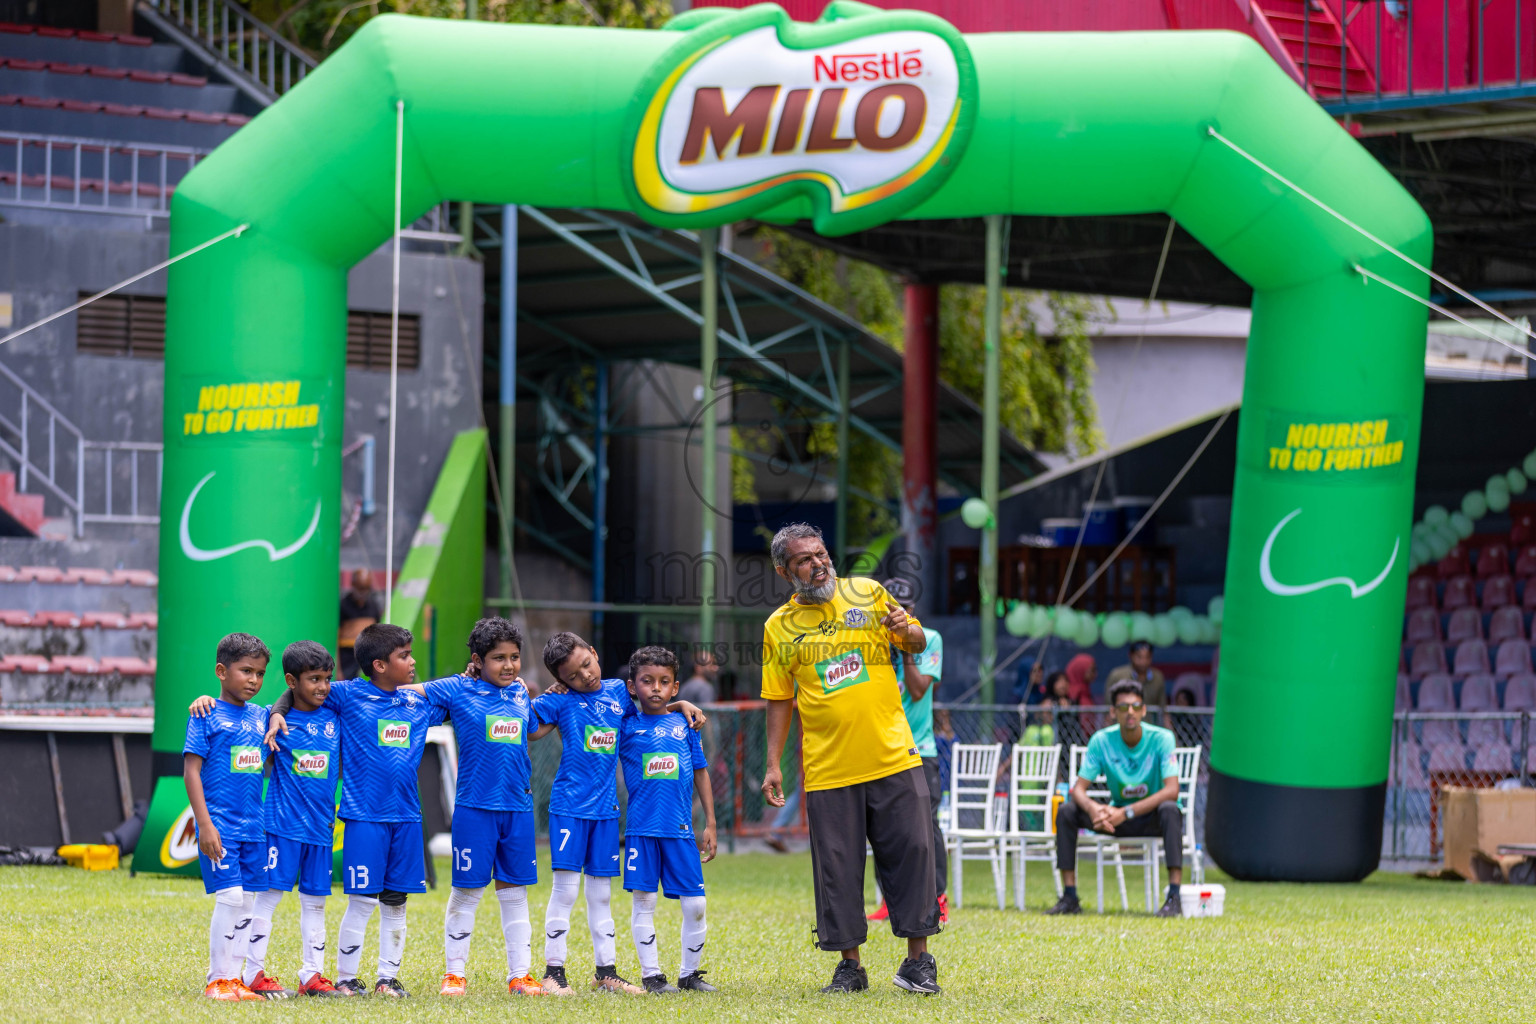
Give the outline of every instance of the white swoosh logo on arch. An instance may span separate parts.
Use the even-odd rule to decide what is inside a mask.
[[[189,526],[192,506],[201,489],[212,479],[216,471],[211,471],[194,486],[185,502],[180,521],[180,545],[184,555],[194,561],[205,562],[227,557],[240,551],[252,548],[265,549],[271,562],[275,562],[289,557],[304,547],[316,532],[321,515],[321,501],[317,499],[313,516],[307,529],[297,541],[280,549],[267,540],[254,539],[215,549],[201,549],[192,541]]]
[[[1391,571],[1400,548],[1401,537],[1395,538],[1393,550],[1385,567],[1374,579],[1362,585],[1347,577],[1336,577],[1300,585],[1292,585],[1279,582],[1271,571],[1271,553],[1278,535],[1288,523],[1303,511],[1298,508],[1280,520],[1271,532],[1262,550],[1259,565],[1261,580],[1266,589],[1279,596],[1300,596],[1336,585],[1348,587],[1352,598],[1358,598],[1370,593],[1384,582]]]

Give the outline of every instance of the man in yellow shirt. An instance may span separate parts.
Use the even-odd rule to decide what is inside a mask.
[[[927,645],[922,628],[876,581],[860,577],[839,579],[818,529],[793,523],[779,530],[770,546],[776,572],[794,588],[793,597],[771,615],[764,627],[763,697],[767,702],[767,763],[762,789],[769,804],[780,808],[786,803],[779,762],[796,704],[802,727],[806,814],[810,830],[819,948],[839,951],[842,957],[825,992],[860,991],[869,987],[858,949],[868,937],[863,897],[866,841],[873,850],[877,877],[886,899],[893,933],[908,940],[908,954],[893,979],[898,987],[921,994],[938,994],[936,962],[927,949],[927,937],[940,931],[929,798],[919,753],[905,715],[891,657],[892,646],[917,654]]]

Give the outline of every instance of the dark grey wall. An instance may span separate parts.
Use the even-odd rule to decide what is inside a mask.
[[[402,559],[455,433],[480,426],[479,383],[481,362],[482,274],[475,262],[426,253],[406,253],[402,259],[401,311],[421,316],[421,365],[399,375],[397,435],[396,530],[397,561]],[[163,231],[145,231],[132,219],[73,217],[52,224],[0,223],[0,290],[13,293],[14,323],[21,326],[75,302],[80,292],[104,289],[166,258],[168,241]],[[0,360],[49,400],[91,440],[161,441],[164,366],[160,360],[77,355],[74,314],[5,345]],[[377,436],[377,514],[363,520],[343,546],[343,564],[383,566],[388,394],[388,372],[349,370],[343,445],[368,432]],[[386,248],[363,260],[349,275],[349,308],[385,312],[390,308],[390,258]],[[94,526],[92,535],[154,545],[155,528]],[[344,460],[344,491],[351,498],[361,497],[362,452]],[[164,296],[163,271],[125,289],[135,294]],[[49,515],[62,515],[62,507],[50,500]],[[12,393],[0,387],[0,400],[10,402]]]

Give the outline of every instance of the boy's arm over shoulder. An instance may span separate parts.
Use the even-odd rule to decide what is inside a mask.
[[[691,729],[687,731],[690,759],[694,770],[705,769],[709,767],[698,730]]]

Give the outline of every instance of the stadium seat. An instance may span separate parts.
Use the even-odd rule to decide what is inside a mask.
[[[31,626],[32,614],[28,611],[17,609],[0,609],[0,625],[21,628]]]
[[[81,618],[75,613],[67,611],[47,610],[34,612],[32,619],[32,625],[36,627],[52,627],[68,629],[78,628],[81,624]]]
[[[1424,768],[1426,754],[1422,747],[1410,738],[1399,749],[1397,776],[1405,788],[1416,790],[1424,790],[1429,788],[1429,781]]]
[[[1414,644],[1427,641],[1442,641],[1441,627],[1438,613],[1431,607],[1419,607],[1409,612],[1405,621],[1405,643]]]
[[[1472,606],[1476,604],[1476,597],[1474,583],[1470,575],[1460,575],[1447,580],[1441,602],[1442,610],[1449,611],[1462,607]]]
[[[1467,771],[1467,751],[1458,739],[1432,745],[1426,740],[1424,745],[1430,748],[1429,763],[1426,770],[1430,773],[1462,773]],[[1425,725],[1451,725],[1454,729],[1454,723],[1432,723]]]
[[[1503,700],[1503,709],[1508,712],[1523,711],[1536,711],[1536,675],[1516,675],[1510,679],[1506,685]]]
[[[1476,575],[1481,578],[1509,573],[1509,546],[1500,542],[1492,542],[1482,546],[1478,554],[1476,562]]]
[[[1448,669],[1444,646],[1437,642],[1425,642],[1414,646],[1409,667],[1409,676],[1411,681],[1420,681],[1433,674],[1446,673]]]
[[[1487,646],[1483,640],[1471,639],[1457,645],[1452,666],[1452,674],[1461,677],[1490,672],[1490,667]]]
[[[1483,582],[1482,591],[1482,609],[1487,613],[1503,607],[1517,605],[1515,587],[1513,577],[1506,573],[1486,578]]]
[[[144,676],[154,674],[154,663],[137,657],[103,657],[99,663],[100,671],[104,673],[116,672],[122,675]]]
[[[1406,609],[1410,611],[1424,607],[1436,607],[1435,581],[1427,575],[1415,575],[1409,577],[1406,601]]]
[[[1472,570],[1465,546],[1458,543],[1446,556],[1438,561],[1436,565],[1436,575],[1443,580],[1460,575],[1470,575]]]
[[[1400,671],[1397,675],[1396,687],[1395,710],[1400,711],[1412,710],[1412,696],[1408,676]]]
[[[1417,704],[1418,711],[1443,713],[1455,711],[1452,680],[1448,675],[1437,673],[1426,677],[1420,685]],[[1421,722],[1420,741],[1425,747],[1454,742],[1459,745],[1461,740],[1457,725],[1453,720]]]
[[[1530,647],[1524,639],[1507,641],[1499,645],[1494,664],[1494,674],[1500,679],[1507,679],[1516,675],[1530,674],[1533,670]]]
[[[1511,510],[1511,520],[1510,541],[1512,545],[1521,546],[1536,543],[1536,512]]]
[[[1514,759],[1513,752],[1507,743],[1498,743],[1478,746],[1474,748],[1473,771],[1500,778],[1510,775],[1513,771]]]
[[[1523,610],[1516,607],[1503,607],[1493,612],[1487,638],[1489,643],[1497,644],[1509,640],[1527,640]]]
[[[144,612],[140,613],[132,613],[127,616],[126,628],[132,629],[141,628],[153,630],[157,629],[158,617],[156,612]]]
[[[121,569],[112,571],[111,578],[112,584],[120,584],[155,587],[159,580],[154,572],[146,570],[126,570]]]
[[[48,566],[22,566],[18,572],[15,582],[22,583],[31,582],[50,583],[61,582],[63,575],[63,571],[56,567]]]
[[[1536,576],[1536,544],[1528,544],[1518,548],[1514,566],[1514,575],[1522,579]]]
[[[1468,723],[1468,746],[1475,748],[1501,745],[1507,743],[1503,721],[1491,719],[1477,719]]]
[[[1495,677],[1487,674],[1477,674],[1467,677],[1462,686],[1459,704],[1460,710],[1472,712],[1497,711],[1498,706]]]
[[[87,628],[124,629],[128,627],[128,617],[122,613],[93,611],[83,613],[80,620],[81,626]]]
[[[1464,607],[1457,609],[1450,614],[1445,633],[1445,641],[1453,646],[1468,640],[1483,640],[1482,614],[1476,608]]]
[[[50,663],[48,658],[34,655],[20,654],[5,656],[6,670],[11,672],[44,673],[51,671]]]
[[[70,656],[56,655],[50,659],[52,672],[71,672],[77,674],[97,674],[100,670],[99,664],[94,658],[78,656]]]

